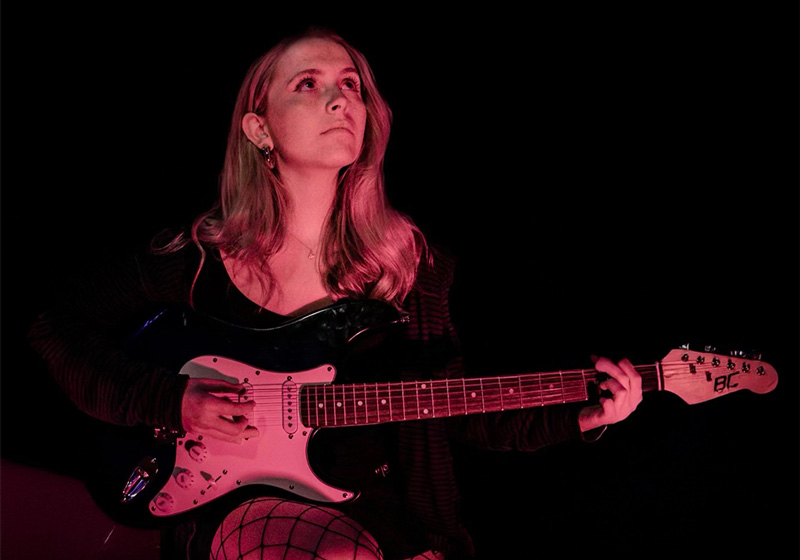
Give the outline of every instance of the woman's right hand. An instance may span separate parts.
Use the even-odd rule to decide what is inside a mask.
[[[237,397],[245,392],[243,386],[220,380],[190,377],[182,400],[181,411],[184,431],[232,442],[240,443],[247,438],[256,437],[260,434],[257,429],[249,424],[247,416],[252,413],[255,405],[255,401],[239,402]]]

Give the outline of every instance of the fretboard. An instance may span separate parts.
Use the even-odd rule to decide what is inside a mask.
[[[308,427],[354,426],[495,412],[585,401],[590,398],[589,386],[596,382],[598,371],[591,369],[495,377],[467,378],[424,381],[341,384],[306,384],[301,387],[299,400],[302,423]],[[642,377],[644,391],[659,389],[658,365],[635,366]]]

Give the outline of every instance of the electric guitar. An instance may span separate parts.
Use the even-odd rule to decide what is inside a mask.
[[[164,433],[149,434],[149,449],[127,442],[112,453],[122,470],[106,469],[99,475],[103,504],[114,504],[113,516],[141,525],[143,509],[152,518],[167,518],[192,511],[237,490],[261,485],[310,501],[333,503],[355,500],[358,492],[328,483],[316,473],[309,459],[309,446],[316,431],[327,428],[342,428],[516,410],[590,400],[599,373],[593,368],[493,377],[397,381],[355,381],[337,371],[336,363],[347,361],[349,350],[365,341],[364,348],[378,348],[388,332],[402,324],[404,319],[391,307],[380,302],[347,300],[274,328],[252,330],[182,310],[176,317],[160,316],[141,331],[156,330],[156,338],[164,341],[163,330],[154,327],[162,321],[168,331],[179,333],[181,352],[176,353],[174,335],[162,353],[183,364],[179,373],[194,377],[223,379],[247,387],[238,399],[257,403],[248,422],[258,428],[261,436],[235,444],[188,432],[165,437]],[[742,390],[763,394],[774,390],[779,379],[772,365],[746,356],[729,356],[677,347],[656,363],[634,366],[642,378],[643,391],[669,391],[692,405]]]

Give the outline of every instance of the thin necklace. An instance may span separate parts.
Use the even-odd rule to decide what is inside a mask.
[[[309,259],[313,259],[315,258],[315,254],[314,250],[301,240],[301,239],[291,232],[288,232],[295,240],[307,249],[309,250],[309,252],[307,258]]]

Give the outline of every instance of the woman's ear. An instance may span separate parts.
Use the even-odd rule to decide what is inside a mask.
[[[242,120],[242,129],[247,138],[259,149],[266,147],[273,151],[274,143],[268,131],[265,119],[255,113],[250,112],[245,114]]]

